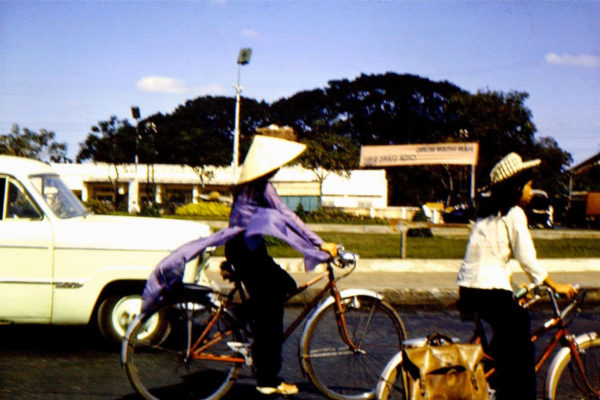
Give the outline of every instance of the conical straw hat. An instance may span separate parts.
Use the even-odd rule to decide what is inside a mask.
[[[492,168],[490,175],[491,184],[494,185],[503,182],[527,169],[537,166],[541,163],[541,159],[536,159],[525,162],[522,159],[517,153],[512,152],[507,155]]]
[[[288,163],[300,155],[306,149],[306,145],[296,142],[270,136],[256,135],[247,154],[241,169],[237,183],[242,184],[254,180],[267,174],[275,170]]]

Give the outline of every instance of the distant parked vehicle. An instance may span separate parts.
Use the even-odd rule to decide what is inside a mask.
[[[554,209],[546,192],[542,190],[533,189],[533,198],[525,211],[528,219],[528,223],[530,227],[552,228],[554,223],[553,219]]]
[[[95,323],[106,340],[120,343],[128,324],[140,310],[142,289],[153,267],[171,251],[185,242],[210,235],[210,227],[197,222],[154,218],[91,215],[48,164],[20,157],[0,156],[0,323],[79,324]],[[156,320],[145,335],[160,335],[164,324]]]
[[[476,219],[475,210],[472,204],[463,203],[456,205],[450,210],[446,210],[442,215],[445,223],[462,223],[467,224],[472,222]]]

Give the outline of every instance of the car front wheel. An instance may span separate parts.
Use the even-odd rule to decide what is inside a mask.
[[[111,344],[120,345],[129,325],[139,313],[141,308],[142,298],[140,294],[116,294],[107,297],[102,301],[98,310],[97,318],[98,328],[104,339]],[[153,343],[160,343],[165,339],[169,332],[169,326],[165,319],[160,317],[160,315],[155,315],[146,325],[145,329],[138,334],[138,338],[147,340]]]

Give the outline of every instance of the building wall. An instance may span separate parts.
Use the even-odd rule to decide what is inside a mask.
[[[115,166],[107,163],[62,164],[53,163],[53,167],[61,176],[69,188],[79,195],[84,202],[94,199],[105,200],[113,200],[117,197],[124,198],[128,203],[128,211],[133,212],[139,210],[140,202],[153,195],[156,202],[160,204],[166,201],[173,201],[178,203],[197,202],[200,196],[216,190],[222,195],[230,195],[227,192],[233,181],[233,169],[229,167],[205,167],[205,174],[188,166],[163,164],[151,166],[130,164]],[[385,170],[352,170],[348,176],[326,171],[313,171],[296,166],[282,168],[271,180],[285,203],[295,211],[300,203],[307,212],[320,206],[344,208],[363,208],[367,209],[387,207],[387,182]]]

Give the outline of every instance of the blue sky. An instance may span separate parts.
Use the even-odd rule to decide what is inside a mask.
[[[46,129],[56,132],[57,140],[69,144],[69,155],[73,158],[93,125],[112,116],[131,119],[130,106],[139,106],[143,117],[158,112],[169,113],[188,99],[207,94],[233,96],[237,73],[237,54],[241,47],[253,48],[251,63],[241,68],[242,95],[271,102],[303,90],[327,86],[327,81],[388,72],[409,73],[435,80],[447,80],[475,94],[478,90],[523,91],[531,94],[525,105],[532,111],[538,137],[551,136],[580,163],[600,151],[600,1],[285,1],[234,1],[14,1],[0,0],[0,133],[8,133],[13,123],[33,130]]]

